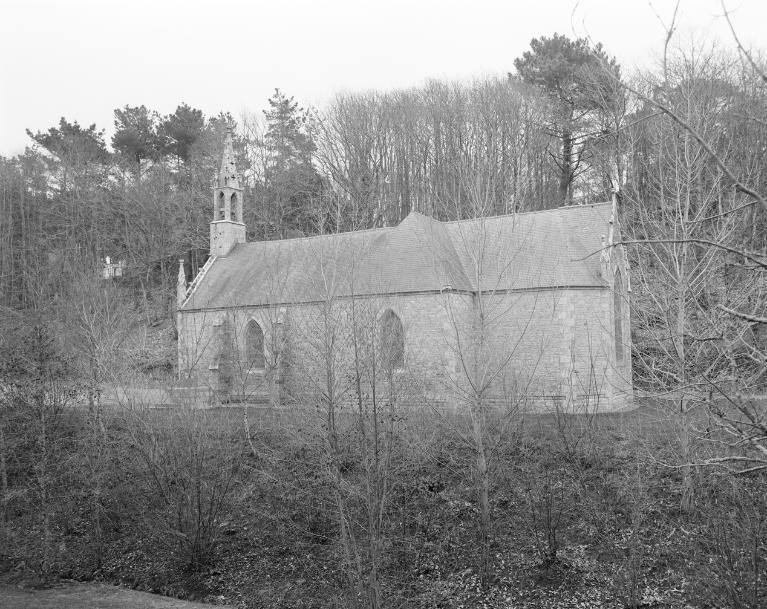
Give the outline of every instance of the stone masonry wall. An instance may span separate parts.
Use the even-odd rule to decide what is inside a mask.
[[[244,397],[266,397],[273,402],[279,400],[278,392],[281,379],[279,373],[279,357],[283,340],[282,325],[284,310],[271,308],[249,309],[238,309],[179,312],[178,317],[178,368],[180,381],[194,385],[215,395],[229,393]],[[248,363],[246,355],[246,327],[251,320],[257,321],[264,335],[265,368],[260,370]],[[224,376],[228,377],[226,383],[221,382]]]
[[[259,374],[234,361],[235,382],[251,392],[261,382],[273,396],[273,400],[302,400],[328,392],[327,373],[330,360],[333,378],[329,389],[348,397],[354,364],[351,322],[357,320],[358,358],[372,371],[371,346],[377,339],[377,323],[384,311],[391,309],[403,323],[405,339],[405,369],[396,372],[397,384],[413,404],[431,402],[443,407],[459,408],[476,395],[468,378],[474,379],[474,386],[486,386],[483,398],[504,404],[514,400],[526,409],[543,409],[558,405],[570,409],[585,408],[611,410],[630,406],[630,332],[628,318],[623,325],[626,355],[622,364],[616,367],[613,336],[613,301],[610,289],[568,289],[522,292],[485,296],[479,308],[476,296],[456,293],[401,295],[340,300],[322,304],[296,305],[285,308],[263,307],[213,311],[183,312],[179,314],[179,373],[215,390],[220,383],[221,328],[229,328],[235,361],[244,351],[245,326],[251,318],[258,322],[264,333],[267,369]],[[376,373],[379,384],[384,377],[379,362]]]
[[[611,326],[611,301],[609,289],[580,289],[546,290],[505,294],[493,297],[487,307],[489,313],[487,326],[490,331],[490,352],[500,360],[495,370],[508,358],[508,364],[493,385],[491,395],[498,396],[511,391],[517,395],[523,409],[544,410],[559,406],[568,410],[612,410],[625,406],[615,401],[613,361],[614,355]]]

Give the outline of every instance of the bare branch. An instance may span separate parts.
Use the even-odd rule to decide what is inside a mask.
[[[725,245],[721,243],[705,239],[695,238],[688,238],[684,239],[667,239],[639,240],[624,240],[601,248],[581,258],[573,259],[573,261],[581,261],[598,254],[603,251],[621,245],[641,245],[664,244],[676,244],[693,243],[707,246],[739,255],[753,263],[760,268],[767,269],[767,261],[757,258],[757,254],[753,254],[734,248]]]
[[[752,68],[761,78],[767,84],[767,74],[758,66],[749,52],[745,49],[738,36],[730,18],[730,11],[726,8],[725,1],[721,0],[721,4],[725,18],[727,22],[732,35],[740,51],[747,59]]]
[[[690,223],[701,223],[710,220],[716,219],[722,217],[749,207],[758,202],[753,200],[734,208],[715,215],[710,216],[695,220],[690,220]]]
[[[718,308],[727,313],[740,318],[748,321],[767,324],[767,318],[736,311],[725,306],[719,303]]]
[[[696,140],[724,174],[733,184],[734,188],[738,191],[749,196],[759,203],[766,212],[767,210],[767,201],[756,191],[742,183],[735,175],[729,167],[711,147],[709,143],[698,133],[698,131],[665,104],[647,96],[628,85],[622,84],[627,90],[660,110],[685,130]]]
[[[691,125],[666,104],[641,92],[615,76],[604,63],[602,59],[595,55],[602,66],[606,76],[611,79],[618,85],[645,102],[655,107],[677,124],[694,138],[724,174],[731,182],[736,190],[750,197],[756,202],[767,212],[767,201],[760,193],[744,184],[733,172],[720,156],[713,149],[706,139]],[[675,27],[674,23],[676,18],[679,2],[677,2],[671,26],[667,30],[667,47]],[[664,64],[666,59],[664,49]]]

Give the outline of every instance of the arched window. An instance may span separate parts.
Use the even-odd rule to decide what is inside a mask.
[[[615,275],[613,293],[613,298],[614,330],[615,352],[616,362],[622,363],[624,355],[623,332],[623,296],[624,296],[621,273],[618,270]]]
[[[263,332],[259,324],[254,320],[250,320],[247,325],[246,331],[245,344],[246,364],[249,369],[263,370],[265,367],[264,342],[264,337]]]
[[[237,197],[236,193],[233,193],[230,200],[230,214],[231,220],[236,222],[240,221],[238,217],[237,211]]]
[[[217,216],[217,220],[225,220],[225,196],[223,192],[219,193],[218,209]]]
[[[399,369],[404,367],[404,332],[402,323],[398,316],[390,309],[383,314],[381,321],[381,359],[383,364],[386,369]]]

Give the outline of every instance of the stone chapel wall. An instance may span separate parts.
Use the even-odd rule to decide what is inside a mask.
[[[630,354],[626,355],[622,366],[614,366],[614,344],[611,331],[613,301],[609,289],[567,289],[518,292],[485,297],[485,351],[477,356],[476,331],[479,323],[475,296],[457,293],[395,295],[383,297],[360,297],[353,302],[341,298],[329,304],[309,304],[280,307],[241,308],[233,310],[184,312],[179,315],[179,374],[213,390],[219,386],[223,371],[219,362],[222,336],[228,332],[233,345],[231,374],[242,391],[278,391],[280,402],[311,400],[324,390],[328,331],[334,332],[334,372],[339,390],[351,389],[347,380],[353,372],[353,344],[349,323],[356,318],[366,339],[360,343],[376,340],[375,323],[388,308],[402,320],[405,336],[405,367],[394,374],[404,400],[413,404],[460,409],[470,397],[466,375],[478,370],[472,364],[478,361],[486,378],[494,378],[484,398],[501,406],[513,402],[532,410],[548,409],[558,404],[566,408],[618,409],[630,405]],[[264,332],[265,372],[251,371],[241,364],[246,324],[254,319]],[[384,375],[380,369],[377,373],[380,383]],[[624,333],[630,332],[625,322]]]

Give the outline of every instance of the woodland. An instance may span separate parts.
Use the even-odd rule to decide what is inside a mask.
[[[46,131],[28,132],[31,144],[21,156],[0,159],[0,581],[46,585],[60,578],[116,583],[161,594],[243,607],[767,607],[767,254],[767,71],[761,56],[742,47],[734,31],[730,46],[678,45],[671,30],[659,64],[641,70],[620,66],[600,44],[556,34],[534,39],[505,75],[464,82],[430,81],[412,89],[339,94],[323,108],[307,108],[277,88],[261,113],[208,116],[183,102],[168,116],[141,105],[114,110],[114,135],[64,118]],[[353,408],[334,401],[330,382],[307,403],[276,408],[234,403],[211,408],[159,407],[146,397],[106,399],[109,386],[146,387],[145,397],[177,384],[175,294],[179,258],[190,282],[207,259],[212,186],[226,129],[233,129],[240,172],[245,177],[244,216],[249,240],[266,240],[396,225],[412,210],[446,221],[616,200],[624,248],[631,268],[631,332],[635,411],[603,414],[595,403],[580,413],[528,414],[519,393],[501,407],[483,402],[482,386],[456,412],[398,408],[396,401],[361,397],[376,360],[354,334],[354,369],[334,371],[328,353],[328,377],[348,379],[360,399]],[[118,276],[104,278],[106,259],[121,266]]]

